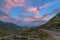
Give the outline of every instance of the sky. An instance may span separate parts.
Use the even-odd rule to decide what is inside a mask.
[[[60,7],[60,0],[0,0],[0,20],[6,22],[10,22],[20,26],[30,26],[28,27],[34,26],[38,26],[46,22],[51,19],[55,14],[56,16],[56,11],[54,14],[53,10],[54,11],[58,8]],[[57,12],[58,12],[58,11],[57,10]]]

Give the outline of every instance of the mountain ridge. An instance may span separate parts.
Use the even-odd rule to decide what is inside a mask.
[[[50,20],[46,23],[38,27],[48,29],[56,30],[60,29],[60,12],[57,14]]]
[[[0,21],[0,36],[8,34],[7,35],[14,33],[15,33],[22,30],[22,28],[21,27],[14,24],[13,23],[9,23]]]

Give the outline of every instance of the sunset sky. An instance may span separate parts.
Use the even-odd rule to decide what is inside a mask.
[[[0,0],[0,20],[6,22],[10,22],[16,24],[20,26],[31,26],[29,27],[34,26],[38,26],[42,24],[52,18],[55,14],[54,13],[50,14],[48,13],[50,13],[57,8],[60,7],[60,0]]]

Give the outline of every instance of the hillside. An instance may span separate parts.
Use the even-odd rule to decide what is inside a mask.
[[[47,29],[55,30],[60,31],[60,13],[59,13],[55,16],[45,24],[40,26],[39,27]]]
[[[39,28],[30,28],[22,30],[23,29],[18,26],[14,24],[5,22],[0,21],[0,40],[43,40],[51,38],[50,37],[50,35],[46,32],[45,32]]]
[[[9,34],[13,33],[17,31],[20,31],[22,29],[20,27],[12,23],[9,23],[0,21],[0,36],[8,35]]]

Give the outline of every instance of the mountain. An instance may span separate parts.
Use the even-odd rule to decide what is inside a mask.
[[[55,16],[45,24],[38,27],[42,28],[54,30],[56,30],[60,31],[60,13],[59,13]]]
[[[21,30],[22,28],[12,23],[9,23],[0,21],[0,36],[4,35],[8,35],[9,34],[14,33]]]

